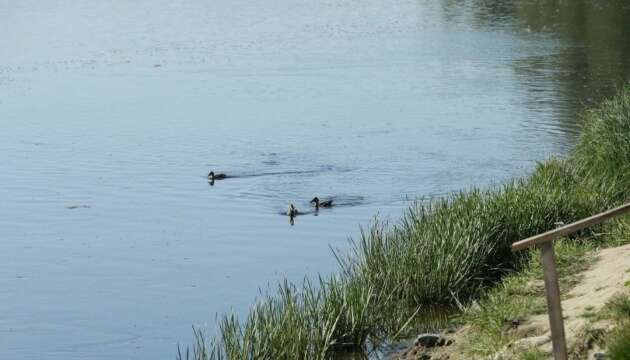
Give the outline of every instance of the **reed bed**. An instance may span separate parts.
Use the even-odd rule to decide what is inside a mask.
[[[510,243],[551,229],[559,222],[568,223],[608,208],[628,199],[630,194],[630,87],[625,87],[617,96],[585,114],[583,132],[574,152],[566,159],[551,159],[539,164],[531,175],[491,190],[471,189],[440,200],[415,203],[397,224],[392,225],[376,221],[351,243],[351,251],[346,254],[335,253],[340,266],[339,274],[325,278],[318,278],[315,283],[307,279],[300,285],[282,281],[276,291],[263,297],[250,310],[249,315],[242,323],[233,315],[223,316],[219,322],[217,334],[207,342],[203,333],[196,331],[192,352],[178,353],[178,359],[212,360],[287,359],[330,359],[354,351],[364,351],[372,344],[402,336],[435,308],[457,306],[472,300],[507,273],[518,269],[529,257],[525,254],[515,254],[510,251]]]

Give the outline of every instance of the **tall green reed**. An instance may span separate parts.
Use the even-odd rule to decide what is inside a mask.
[[[430,202],[418,202],[410,208],[400,222],[392,225],[376,220],[352,242],[348,253],[334,252],[341,267],[339,274],[325,279],[320,277],[314,285],[308,278],[300,286],[283,281],[276,292],[266,295],[251,308],[248,316],[242,324],[234,315],[227,315],[220,319],[217,334],[208,345],[202,333],[195,331],[196,342],[192,353],[178,354],[179,359],[209,360],[282,359],[328,359],[350,351],[363,349],[369,344],[401,335],[419,319],[440,306],[453,306],[473,298],[506,273],[518,268],[529,256],[510,252],[512,242],[552,229],[559,222],[567,223],[589,216],[630,198],[630,87],[626,87],[618,96],[603,103],[601,107],[587,113],[583,132],[574,152],[567,160],[552,159],[539,164],[530,176],[490,190],[472,189]]]

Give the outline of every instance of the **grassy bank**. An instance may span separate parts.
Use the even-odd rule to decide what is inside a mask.
[[[418,203],[410,209],[399,223],[391,225],[376,222],[353,243],[349,254],[336,254],[340,265],[339,274],[298,285],[283,281],[277,291],[259,300],[251,309],[247,318],[242,320],[229,315],[219,319],[218,334],[206,343],[200,333],[190,353],[178,357],[200,360],[239,359],[326,359],[351,351],[364,350],[371,344],[403,336],[438,308],[460,306],[478,297],[505,275],[530,266],[531,258],[527,252],[515,254],[510,251],[510,243],[552,229],[557,222],[571,222],[611,207],[630,197],[630,86],[585,116],[583,133],[575,150],[567,159],[551,159],[538,165],[532,175],[492,190],[472,189],[432,203]]]
[[[536,332],[531,328],[524,330],[519,328],[524,321],[536,315],[547,313],[547,308],[540,256],[536,250],[528,253],[529,259],[527,265],[515,272],[503,278],[499,285],[486,292],[457,316],[454,320],[461,329],[465,328],[465,332],[461,337],[458,352],[463,353],[469,358],[490,358],[516,344],[528,334]],[[595,261],[597,251],[603,248],[616,247],[630,243],[630,216],[624,216],[605,224],[596,235],[578,239],[563,239],[555,241],[555,251],[561,291],[564,301],[570,297],[570,292],[581,279],[581,273],[591,267]],[[536,347],[521,352],[522,348],[518,347],[519,351],[518,359],[547,359],[549,356]],[[571,358],[586,358],[579,353]],[[570,349],[571,352],[584,350],[582,349]]]
[[[616,327],[613,333],[604,342],[604,346],[606,346],[609,351],[610,360],[621,360],[626,359],[630,353],[630,292],[625,294],[620,295],[609,304],[604,315],[606,317],[612,319],[616,322]],[[626,285],[630,288],[630,284]]]

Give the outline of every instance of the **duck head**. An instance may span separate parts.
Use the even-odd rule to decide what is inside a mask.
[[[317,208],[319,205],[320,201],[318,197],[314,197],[310,202],[310,203],[315,205]]]
[[[215,174],[213,171],[210,171],[208,175],[208,178],[212,179],[213,180],[214,180]]]

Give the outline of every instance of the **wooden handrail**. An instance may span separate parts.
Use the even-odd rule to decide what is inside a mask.
[[[541,244],[563,236],[568,235],[591,226],[598,224],[606,220],[630,211],[630,203],[626,204],[598,214],[592,216],[557,228],[535,236],[522,240],[512,244],[512,251],[516,251],[525,249],[535,245]]]
[[[601,223],[606,220],[630,211],[630,203],[626,204],[570,224],[562,226],[546,232],[512,244],[512,251],[522,250],[537,245],[540,247],[543,267],[543,272],[549,317],[551,338],[553,347],[554,359],[559,360],[568,360],[568,355],[564,327],[557,270],[556,270],[554,249],[552,241],[556,238],[570,234],[588,227],[594,225]]]

